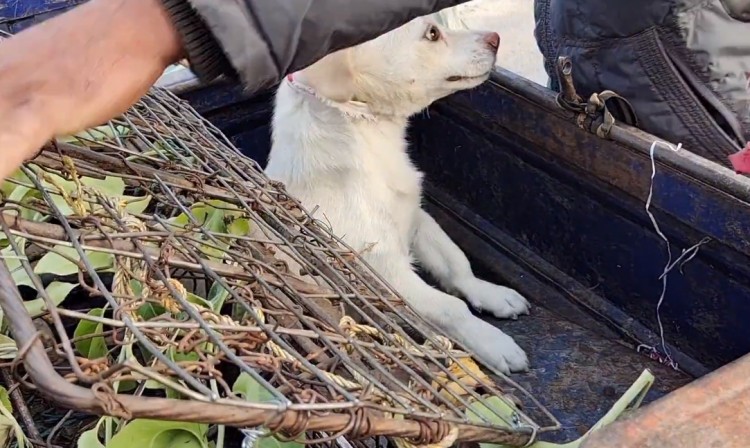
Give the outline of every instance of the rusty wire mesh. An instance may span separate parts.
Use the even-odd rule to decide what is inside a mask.
[[[69,408],[126,418],[152,418],[265,428],[291,437],[306,432],[308,444],[344,435],[352,439],[383,435],[416,444],[435,443],[452,433],[458,440],[493,441],[521,447],[538,432],[559,425],[546,410],[541,425],[525,415],[519,403],[544,410],[536,400],[506,378],[484,374],[465,353],[418,318],[363,262],[276,184],[265,177],[255,162],[243,157],[221,133],[171,93],[156,88],[118,120],[48,146],[3,186],[2,225],[5,269],[0,269],[0,300],[19,350],[14,365],[16,378]],[[262,386],[265,401],[248,399],[236,388],[239,380]],[[498,397],[503,406],[482,406],[488,396]]]

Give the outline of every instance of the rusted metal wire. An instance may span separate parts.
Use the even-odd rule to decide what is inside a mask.
[[[307,432],[307,443],[324,442],[309,435],[326,434],[325,440],[387,436],[418,445],[436,443],[454,434],[459,441],[487,441],[522,447],[534,434],[560,426],[547,411],[543,425],[533,421],[514,405],[518,400],[545,408],[509,378],[484,374],[467,354],[406,308],[402,300],[358,257],[277,184],[267,179],[255,162],[243,157],[219,131],[170,93],[156,88],[120,118],[72,139],[52,143],[4,185],[0,224],[6,246],[0,271],[0,301],[18,350],[16,374],[26,373],[32,387],[67,408],[126,418],[151,418],[250,427],[263,426],[288,438]],[[264,402],[244,399],[235,386],[241,376],[264,390]],[[483,404],[488,396],[500,397],[502,409]],[[56,256],[61,267],[48,270],[49,256]],[[508,397],[503,382],[524,396]],[[42,320],[51,331],[38,330]]]

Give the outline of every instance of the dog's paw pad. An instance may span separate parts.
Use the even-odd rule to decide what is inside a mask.
[[[518,315],[529,314],[529,303],[524,297],[513,289],[494,284],[478,279],[473,279],[465,284],[462,288],[464,294],[469,302],[475,310],[489,313],[499,318],[508,318],[517,319]]]
[[[528,357],[521,347],[509,336],[505,334],[501,331],[493,328],[494,331],[488,330],[486,335],[479,335],[479,337],[485,336],[486,339],[472,341],[469,347],[478,357],[482,361],[491,368],[503,374],[509,374],[512,372],[521,372],[528,371],[529,367]]]

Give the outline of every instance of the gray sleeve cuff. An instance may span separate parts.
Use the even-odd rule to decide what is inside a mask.
[[[199,15],[191,4],[189,0],[161,0],[182,40],[183,47],[191,69],[202,82],[210,82],[220,77],[237,78],[237,73],[204,18]]]

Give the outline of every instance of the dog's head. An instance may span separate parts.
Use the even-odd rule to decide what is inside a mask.
[[[344,102],[356,100],[366,103],[375,115],[410,116],[429,106],[432,102],[458,91],[475,87],[487,80],[495,64],[500,39],[497,33],[449,30],[438,25],[433,15],[416,19],[399,28],[361,45],[331,54],[299,73],[300,80],[314,89],[321,95],[333,101]]]

